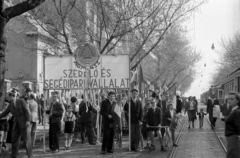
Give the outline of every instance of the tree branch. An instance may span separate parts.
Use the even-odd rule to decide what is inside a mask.
[[[27,0],[14,6],[9,7],[3,10],[3,16],[9,21],[10,19],[20,15],[35,8],[44,2],[46,0]]]

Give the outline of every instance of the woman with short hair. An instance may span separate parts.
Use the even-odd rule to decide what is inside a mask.
[[[232,109],[232,110],[228,117],[226,118],[225,123],[225,135],[227,139],[227,154],[226,158],[239,158],[240,156],[240,95],[239,93],[231,92],[228,95],[228,102]]]

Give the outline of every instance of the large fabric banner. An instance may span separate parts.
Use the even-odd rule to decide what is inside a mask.
[[[130,64],[128,55],[102,55],[97,63],[93,66],[89,68],[84,68],[79,65],[76,60],[74,56],[49,56],[45,57],[45,73],[44,88],[47,89],[90,89],[88,88],[95,89],[99,89],[103,88],[112,89],[116,89],[120,88],[124,89],[128,89],[130,85],[129,76],[129,64]]]

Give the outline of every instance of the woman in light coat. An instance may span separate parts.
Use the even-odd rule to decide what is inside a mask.
[[[212,124],[213,127],[212,128],[216,127],[215,126],[215,124],[218,118],[219,120],[220,116],[220,109],[219,102],[216,98],[213,103],[213,126]]]

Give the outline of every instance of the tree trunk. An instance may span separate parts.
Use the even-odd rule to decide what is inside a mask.
[[[5,99],[6,87],[4,82],[5,76],[6,55],[6,50],[7,40],[5,34],[5,28],[7,23],[10,19],[20,15],[28,11],[33,9],[42,4],[45,0],[26,0],[19,3],[14,6],[11,6],[4,9],[4,0],[0,0],[0,110],[2,110],[3,104]]]
[[[6,55],[5,51],[6,49],[6,38],[4,32],[6,24],[6,21],[2,19],[0,19],[0,109],[1,111],[4,103],[5,98],[6,88],[4,81],[5,77],[5,73]]]

